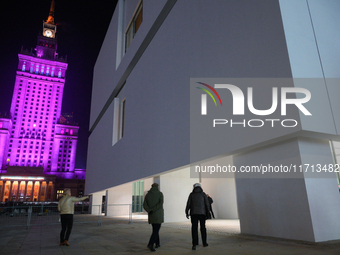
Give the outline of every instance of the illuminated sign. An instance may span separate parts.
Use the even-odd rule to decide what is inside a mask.
[[[42,177],[32,177],[16,176],[1,176],[1,179],[4,180],[43,180],[46,178]]]

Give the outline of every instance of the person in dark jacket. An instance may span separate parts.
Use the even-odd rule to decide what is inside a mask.
[[[207,197],[199,183],[195,183],[193,190],[189,195],[185,211],[187,217],[189,220],[189,213],[190,213],[192,228],[191,227],[192,237],[192,250],[196,250],[196,246],[198,245],[198,220],[200,223],[200,229],[202,238],[202,242],[204,247],[208,246],[207,240],[207,236],[205,223],[209,212],[209,202]]]
[[[148,220],[149,224],[152,224],[152,233],[149,242],[147,246],[151,251],[156,251],[155,248],[159,248],[160,246],[159,232],[161,225],[164,221],[164,217],[163,200],[164,200],[162,192],[160,192],[158,188],[160,186],[156,183],[154,183],[151,188],[146,195],[144,200],[143,207],[148,214]]]
[[[210,194],[206,194],[209,202],[210,208],[209,206],[210,213],[208,215],[208,219],[215,218],[212,208],[213,199],[208,195]]]

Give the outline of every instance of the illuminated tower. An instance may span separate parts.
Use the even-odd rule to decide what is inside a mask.
[[[54,21],[54,0],[52,0],[49,16],[46,22],[43,22],[43,26],[42,35],[38,35],[35,53],[23,50],[18,55],[19,61],[11,107],[10,111],[12,122],[12,128],[10,132],[8,151],[6,156],[7,166],[42,167],[45,174],[52,174],[62,178],[74,178],[75,162],[78,131],[78,126],[66,122],[61,116],[62,102],[67,66],[67,59],[58,56],[57,49],[57,39],[56,35],[57,27]]]
[[[6,116],[2,116],[0,113],[0,173],[2,172],[1,170],[5,168],[6,168],[6,162],[7,158],[6,157],[6,153],[8,150],[9,140],[12,122],[11,123],[11,119]]]

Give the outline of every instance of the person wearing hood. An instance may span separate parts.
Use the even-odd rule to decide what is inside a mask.
[[[164,221],[164,217],[163,200],[164,200],[162,192],[159,191],[159,186],[157,183],[153,183],[151,188],[146,195],[144,200],[143,207],[148,214],[148,220],[149,224],[152,224],[152,233],[147,246],[151,251],[156,251],[155,248],[159,248],[160,246],[159,232],[161,225]]]
[[[198,222],[200,222],[200,228],[203,246],[206,247],[208,246],[207,240],[207,236],[205,222],[206,224],[207,215],[209,212],[209,202],[207,197],[199,183],[195,183],[193,187],[193,191],[189,195],[185,211],[187,219],[190,213],[192,228],[191,227],[192,239],[192,250],[196,250],[196,246],[198,245]]]

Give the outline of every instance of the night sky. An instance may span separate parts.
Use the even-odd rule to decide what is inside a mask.
[[[66,74],[66,79],[63,97],[62,112],[73,112],[74,119],[80,127],[79,132],[77,152],[76,168],[86,168],[87,146],[89,131],[89,122],[93,68],[115,8],[117,0],[55,0],[55,12],[54,19],[57,26],[58,51],[59,56],[67,56],[68,68]],[[42,27],[43,21],[46,21],[50,10],[51,0],[8,0],[2,2],[0,10],[0,42],[1,46],[0,77],[0,113],[9,113],[10,109],[14,85],[18,62],[18,53],[20,53],[22,47],[29,50],[36,47],[37,37],[42,31]]]

